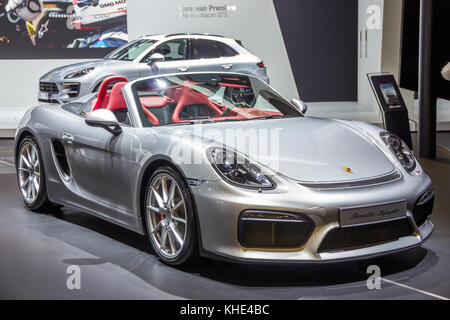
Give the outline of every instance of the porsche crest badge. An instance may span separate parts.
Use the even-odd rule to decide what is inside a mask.
[[[351,168],[347,167],[345,167],[341,168],[348,173],[353,174],[354,173]]]

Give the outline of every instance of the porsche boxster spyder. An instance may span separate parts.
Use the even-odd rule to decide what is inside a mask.
[[[305,116],[306,105],[298,99],[287,100],[265,82],[255,77],[243,74],[206,72],[162,75],[138,79],[128,83],[124,77],[110,77],[103,82],[98,92],[64,105],[40,105],[29,110],[21,121],[16,136],[16,160],[18,187],[25,205],[33,211],[56,204],[89,213],[147,236],[155,251],[165,263],[178,265],[193,261],[198,255],[249,262],[318,262],[365,258],[394,252],[421,245],[435,228],[430,220],[434,198],[432,183],[405,143],[395,135],[375,126],[359,122],[324,119]]]

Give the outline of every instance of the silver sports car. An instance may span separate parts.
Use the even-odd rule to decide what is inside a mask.
[[[254,75],[269,83],[265,65],[262,60],[243,47],[240,41],[220,36],[203,34],[172,34],[170,35],[154,35],[142,37],[118,48],[100,60],[83,62],[62,67],[53,70],[42,76],[39,81],[39,87],[38,100],[42,102],[59,103],[69,102],[96,91],[104,79],[113,75],[120,75],[125,77],[129,80],[152,75],[187,72],[217,71],[236,72]]]
[[[298,100],[288,101],[267,84],[256,77],[233,73],[186,73],[149,77],[128,82],[122,77],[112,77],[105,80],[97,94],[91,94],[75,102],[62,105],[42,105],[29,110],[21,121],[16,137],[16,159],[18,186],[25,205],[33,210],[56,204],[87,212],[147,236],[156,253],[168,264],[177,265],[193,261],[197,255],[251,262],[315,262],[354,259],[389,253],[421,245],[435,228],[429,218],[432,211],[434,194],[430,180],[403,141],[396,136],[377,127],[359,122],[323,119],[304,116],[306,105]]]

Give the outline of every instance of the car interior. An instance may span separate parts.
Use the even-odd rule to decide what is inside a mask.
[[[154,126],[181,123],[207,119],[212,121],[248,119],[267,116],[283,116],[281,112],[268,111],[254,108],[256,101],[252,88],[249,84],[238,83],[235,79],[225,79],[215,85],[219,88],[215,94],[211,90],[203,92],[197,87],[200,83],[186,81],[182,84],[175,84],[163,89],[139,89],[139,100],[145,117],[149,124]],[[128,82],[126,78],[118,76],[113,76],[104,80],[101,85],[96,98],[91,101],[91,111],[104,108],[113,112],[121,124],[130,126],[131,122],[122,89]]]

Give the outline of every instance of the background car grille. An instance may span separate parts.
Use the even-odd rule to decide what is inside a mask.
[[[59,91],[56,83],[50,82],[40,82],[39,84],[39,88],[41,92],[45,92],[55,94],[55,93],[59,93]]]
[[[320,247],[318,252],[330,252],[342,250],[350,250],[382,243],[395,240],[402,237],[408,236],[413,234],[414,230],[409,219],[403,219],[378,223],[359,226],[333,229],[327,234]]]

